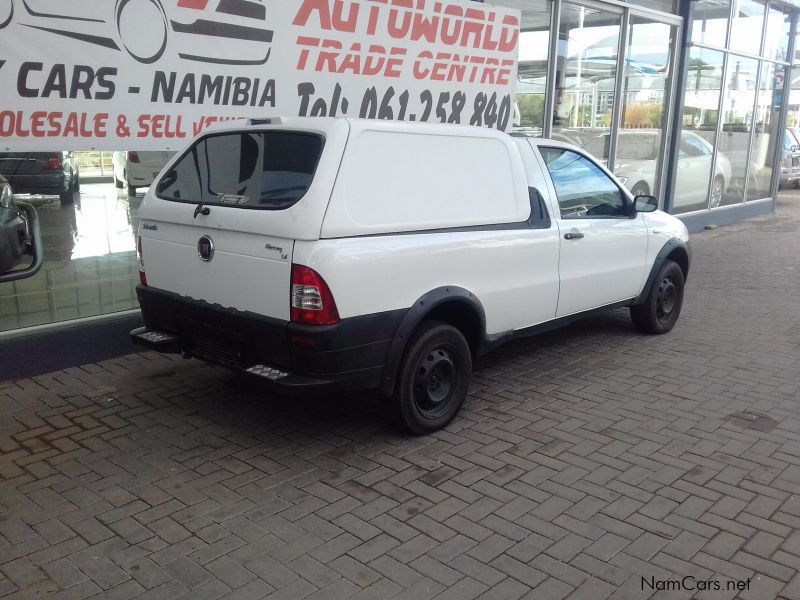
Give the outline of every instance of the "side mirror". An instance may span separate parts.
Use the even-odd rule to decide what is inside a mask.
[[[0,206],[0,283],[5,283],[33,276],[41,269],[43,262],[41,231],[37,213],[32,205],[25,203],[17,203],[14,212],[20,215],[4,221],[3,216],[4,209]],[[25,253],[33,257],[31,263],[27,268],[13,270]],[[5,208],[5,212],[11,212],[10,206]]]
[[[658,200],[655,196],[649,195],[637,195],[634,199],[634,209],[637,213],[644,212],[652,212],[658,209]]]

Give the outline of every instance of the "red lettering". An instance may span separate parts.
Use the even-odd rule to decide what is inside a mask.
[[[36,111],[31,116],[31,130],[34,137],[45,137],[45,132],[43,129],[47,113],[43,111]]]

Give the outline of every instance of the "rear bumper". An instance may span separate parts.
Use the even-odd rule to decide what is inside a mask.
[[[324,326],[301,325],[206,303],[147,286],[137,286],[137,294],[146,327],[130,332],[134,343],[159,352],[182,353],[256,377],[286,392],[343,391],[378,388],[381,383],[392,339],[406,311],[401,310],[345,319],[336,325]]]
[[[67,190],[67,183],[63,171],[50,174],[16,175],[6,176],[15,194],[58,194]]]

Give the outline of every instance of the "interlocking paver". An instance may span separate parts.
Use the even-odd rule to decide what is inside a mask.
[[[533,339],[515,342],[475,362],[474,379],[462,416],[444,431],[420,439],[398,435],[384,424],[377,404],[363,397],[279,398],[243,384],[231,373],[192,361],[145,352],[21,381],[0,382],[0,597],[15,598],[55,593],[57,598],[282,599],[435,599],[440,600],[689,597],[691,593],[661,594],[642,589],[641,577],[753,578],[742,599],[800,598],[800,372],[800,316],[796,310],[800,282],[789,274],[800,271],[800,192],[787,192],[777,214],[693,236],[694,259],[682,319],[668,336],[635,335],[623,310]],[[736,593],[697,594],[702,600],[733,598]]]

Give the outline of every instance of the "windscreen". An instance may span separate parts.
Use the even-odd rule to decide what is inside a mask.
[[[223,205],[245,208],[277,210],[288,208],[301,199],[312,183],[324,142],[322,136],[310,133],[289,131],[259,131],[255,132],[235,132],[208,136],[198,141],[167,171],[158,184],[156,193],[159,198],[174,201]]]

